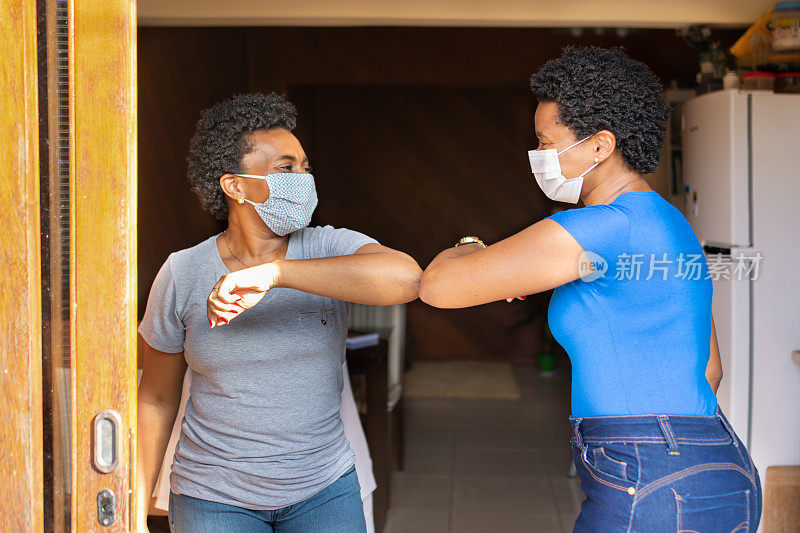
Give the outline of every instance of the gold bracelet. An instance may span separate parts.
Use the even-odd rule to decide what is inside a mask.
[[[478,237],[474,236],[465,236],[460,239],[455,245],[455,247],[462,245],[474,243],[478,244],[484,248],[486,248],[486,246]]]

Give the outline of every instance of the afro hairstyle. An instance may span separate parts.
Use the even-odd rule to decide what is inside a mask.
[[[559,58],[548,61],[530,80],[531,89],[539,101],[556,103],[558,120],[580,139],[602,130],[612,131],[616,138],[616,148],[630,169],[641,174],[651,173],[660,165],[662,147],[669,118],[670,109],[663,99],[661,82],[646,65],[629,57],[622,48],[582,48],[566,47]]]
[[[256,93],[236,95],[202,111],[190,143],[187,159],[188,170],[187,175],[192,191],[197,195],[203,208],[219,220],[227,220],[228,208],[224,193],[218,182],[223,174],[242,172],[242,158],[253,148],[247,137],[255,131],[281,128],[292,131],[296,124],[296,107],[283,97],[275,93],[265,94]]]

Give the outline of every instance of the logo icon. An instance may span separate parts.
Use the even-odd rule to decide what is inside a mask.
[[[579,261],[578,266],[580,279],[588,283],[604,276],[608,269],[608,265],[605,259],[598,254],[591,251],[583,251],[579,257]]]

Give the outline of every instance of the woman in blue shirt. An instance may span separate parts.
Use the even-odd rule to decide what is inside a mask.
[[[559,212],[487,248],[477,237],[465,237],[454,247],[440,253],[425,270],[420,287],[420,299],[439,308],[460,308],[555,289],[547,315],[552,332],[568,353],[573,365],[572,398],[573,455],[586,495],[574,531],[756,531],[761,514],[761,489],[758,474],[748,453],[717,406],[715,393],[723,375],[711,312],[712,284],[701,246],[683,215],[651,189],[642,176],[657,169],[669,113],[658,80],[646,66],[617,49],[569,49],[532,76],[531,86],[539,101],[534,119],[539,148],[528,153],[536,181],[550,199],[571,203],[582,201],[585,207]]]

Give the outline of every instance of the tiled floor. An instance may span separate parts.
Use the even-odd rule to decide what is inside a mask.
[[[569,375],[566,369],[559,370],[553,377],[542,377],[533,367],[520,366],[513,368],[523,396],[518,400],[406,398],[406,470],[393,473],[392,500],[385,533],[465,533],[570,532],[583,498],[578,481],[566,477],[571,461],[569,415]]]

